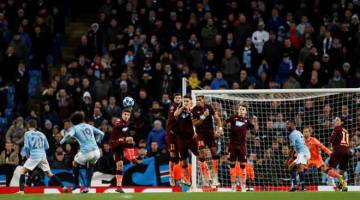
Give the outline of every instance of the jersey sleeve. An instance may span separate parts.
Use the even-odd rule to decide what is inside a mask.
[[[30,147],[29,141],[28,134],[25,134],[24,141],[24,146],[21,151],[21,156],[26,157],[30,156],[29,155],[29,149],[30,151],[29,147]]]
[[[292,133],[291,135],[290,133],[289,139],[290,145],[291,147],[295,147],[296,141],[296,135]]]
[[[314,137],[314,141],[317,147],[319,148],[327,154],[330,155],[332,153],[331,150],[324,145],[318,140],[315,138]]]
[[[338,126],[337,128],[336,126],[333,131],[331,136],[330,137],[329,141],[331,144],[335,144],[336,142],[339,130]]]
[[[101,142],[104,137],[105,133],[99,129],[94,127],[92,127],[92,129],[95,135],[99,137],[98,138],[97,142]]]
[[[44,145],[44,149],[47,150],[49,149],[49,144],[47,138],[46,139],[45,135],[43,135]]]

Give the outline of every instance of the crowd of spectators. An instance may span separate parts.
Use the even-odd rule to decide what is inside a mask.
[[[115,168],[108,142],[112,118],[118,116],[122,108],[122,99],[126,96],[133,96],[136,103],[131,121],[138,150],[139,157],[167,156],[164,131],[167,113],[173,94],[181,89],[181,79],[186,76],[189,86],[188,90],[201,88],[210,89],[332,88],[360,87],[360,37],[359,20],[360,2],[356,0],[241,0],[104,0],[96,13],[96,21],[89,26],[89,30],[80,39],[72,60],[62,60],[62,53],[67,15],[67,8],[47,0],[9,0],[0,2],[0,110],[2,127],[0,164],[14,165],[20,162],[18,152],[22,145],[26,119],[35,119],[47,137],[51,147],[48,153],[53,168],[69,168],[78,147],[73,144],[59,145],[64,130],[70,127],[69,117],[75,110],[83,110],[86,114],[87,121],[106,132],[105,140],[101,146],[103,155],[98,164],[99,170],[110,173]],[[251,152],[252,158],[270,167],[273,151],[287,153],[286,148],[278,137],[272,141],[255,136],[251,141],[256,148],[262,149],[261,153]],[[263,129],[283,129],[287,113],[275,111],[277,105],[270,105],[275,107],[272,115],[264,118]],[[332,119],[333,104],[317,106],[323,111],[319,119],[323,126],[328,126]],[[352,114],[356,122],[356,129],[360,127],[357,112]],[[268,150],[264,151],[263,140],[267,140]],[[299,121],[310,116],[305,114],[299,117]],[[29,104],[33,99],[37,99],[36,104]],[[304,106],[315,106],[305,102]]]

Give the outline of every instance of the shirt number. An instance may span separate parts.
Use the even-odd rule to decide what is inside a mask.
[[[349,134],[347,130],[345,129],[343,129],[342,132],[342,136],[341,145],[345,146],[349,146]]]
[[[84,136],[87,140],[90,140],[91,138],[91,132],[89,128],[86,128],[82,130],[82,132]]]
[[[33,149],[43,149],[44,147],[43,139],[41,138],[37,138],[33,137],[32,139]]]

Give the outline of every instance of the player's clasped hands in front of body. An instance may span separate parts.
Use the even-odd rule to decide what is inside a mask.
[[[134,144],[134,142],[133,137],[126,137],[125,140],[126,143],[130,144]]]

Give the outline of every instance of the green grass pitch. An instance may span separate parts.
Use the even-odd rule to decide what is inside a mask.
[[[11,195],[0,195],[0,200],[59,200],[63,199],[68,200],[119,200],[123,199],[138,200],[203,200],[345,200],[360,199],[360,192],[350,192],[346,193],[336,192],[297,192],[293,193],[285,192],[249,192],[247,193],[152,193],[144,194],[138,193],[134,194],[128,193],[130,194],[64,194],[52,195],[48,194],[26,195],[28,194],[22,195],[17,194]]]

